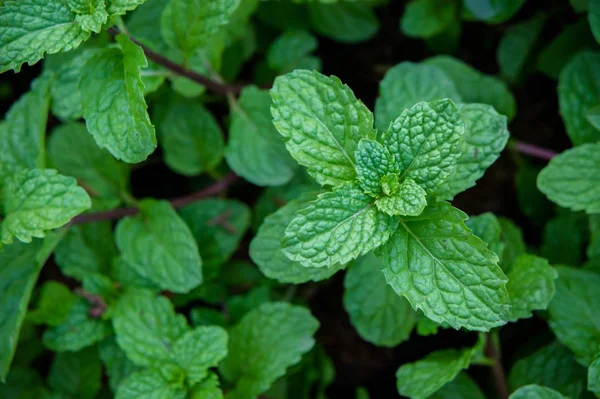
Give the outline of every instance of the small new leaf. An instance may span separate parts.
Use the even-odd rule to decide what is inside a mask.
[[[422,213],[427,204],[426,197],[427,193],[424,189],[410,178],[406,178],[400,185],[395,193],[378,199],[375,202],[378,209],[383,212],[391,216],[417,216]]]
[[[358,148],[355,153],[356,163],[356,170],[359,182],[364,192],[375,197],[381,196],[383,189],[381,182],[384,176],[391,174],[399,174],[400,171],[393,155],[381,144],[376,141],[368,139],[361,139],[358,144]]]

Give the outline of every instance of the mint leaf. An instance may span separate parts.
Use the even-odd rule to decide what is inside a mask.
[[[238,174],[254,184],[261,186],[278,186],[286,183],[292,178],[296,165],[285,149],[283,141],[272,124],[270,112],[271,100],[267,92],[250,85],[244,89],[240,95],[239,102],[234,104],[231,110],[231,124],[229,130],[229,139],[225,156],[230,167]]]
[[[566,151],[553,158],[538,176],[537,186],[550,200],[562,206],[577,211],[584,210],[588,213],[600,213],[600,176],[596,172],[600,164],[600,143],[581,145]]]
[[[579,363],[588,366],[597,352],[600,344],[600,331],[597,327],[596,322],[600,316],[600,310],[597,305],[600,298],[600,274],[589,271],[564,267],[556,267],[559,277],[556,283],[556,292],[548,309],[550,316],[549,325],[557,338],[574,352]]]
[[[359,2],[337,2],[334,4],[327,4],[324,2],[309,2],[308,7],[311,22],[315,31],[320,34],[340,42],[353,43],[368,40],[376,34],[380,25],[377,17],[367,4]]]
[[[407,5],[400,22],[400,27],[403,33],[409,37],[424,38],[431,38],[443,32],[457,17],[457,3],[453,1],[435,0],[411,0]]]
[[[192,386],[204,380],[209,374],[208,369],[217,366],[224,359],[227,354],[228,334],[223,328],[215,326],[197,327],[197,328],[184,334],[173,344],[173,358],[176,362],[186,373],[190,385]]]
[[[108,382],[110,387],[113,392],[116,392],[119,386],[124,379],[138,369],[126,356],[123,350],[118,345],[114,336],[110,336],[102,341],[99,346],[99,355],[108,376]]]
[[[357,184],[344,184],[327,193],[319,195],[316,200],[308,207],[297,212],[297,216],[287,227],[282,243],[282,250],[289,259],[300,262],[304,267],[329,267],[339,264],[343,264],[380,246],[386,242],[397,226],[397,220],[378,211],[372,198],[364,194]]]
[[[431,101],[443,98],[449,98],[457,102],[461,102],[461,97],[453,82],[439,69],[430,65],[402,62],[387,71],[379,86],[379,93],[375,106],[375,117],[377,129],[383,132],[390,126],[405,109],[409,109],[419,101]]]
[[[250,243],[250,256],[257,265],[262,273],[269,278],[277,280],[282,283],[291,283],[298,284],[310,281],[319,281],[327,279],[345,266],[344,264],[339,264],[328,267],[318,268],[306,268],[299,262],[292,261],[285,256],[281,249],[281,242],[287,227],[296,216],[296,212],[307,207],[315,197],[311,195],[305,195],[298,199],[290,202],[275,212],[265,218],[256,235]]]
[[[38,324],[46,324],[52,326],[56,326],[62,324],[67,317],[75,300],[75,296],[71,292],[68,287],[63,284],[53,281],[47,281],[41,286],[38,300],[36,308],[27,313],[26,319],[30,322]]]
[[[127,217],[118,223],[115,234],[116,243],[125,261],[132,265],[140,275],[149,279],[162,288],[179,293],[185,293],[202,283],[202,263],[194,237],[189,228],[167,201],[144,200],[139,204],[140,214],[133,217]]]
[[[391,216],[397,215],[408,216],[418,216],[427,205],[426,196],[426,191],[414,181],[407,177],[399,186],[396,192],[388,196],[380,198],[375,201],[377,208],[381,211]]]
[[[396,159],[402,172],[399,179],[410,178],[430,193],[438,186],[452,173],[461,154],[461,144],[464,132],[464,126],[457,108],[451,100],[445,99],[429,103],[421,102],[406,110],[392,123],[387,131],[382,134],[381,141]]]
[[[314,345],[313,336],[319,326],[318,321],[304,308],[281,302],[264,304],[245,315],[241,321],[230,330],[229,337],[228,355],[221,364],[220,369],[223,376],[230,382],[235,382],[235,387],[228,395],[228,399],[238,399],[255,397],[268,389],[277,379],[285,374],[287,368],[301,361],[301,356],[310,350]]]
[[[549,265],[547,260],[533,255],[520,255],[512,266],[507,276],[508,280],[506,286],[511,302],[510,313],[509,320],[513,322],[523,318],[528,318],[533,315],[532,310],[545,310],[555,294],[555,286],[554,282],[558,277],[558,273]]]
[[[114,16],[115,15],[122,15],[129,11],[136,9],[140,5],[144,4],[148,0],[106,0],[107,9],[110,14]]]
[[[219,386],[219,380],[217,375],[209,371],[209,376],[203,381],[192,388],[189,394],[189,399],[223,399],[223,393]]]
[[[64,352],[56,354],[50,368],[48,379],[48,384],[52,390],[67,397],[71,397],[85,399],[94,399],[101,387],[102,366],[97,352],[97,348],[92,347],[78,352]]]
[[[587,388],[598,396],[600,393],[600,356],[596,356],[594,360],[591,364],[588,370],[588,381]]]
[[[66,2],[71,9],[71,10],[78,15],[74,18],[84,31],[89,31],[97,33],[101,31],[102,27],[107,21],[109,15],[105,7],[105,0],[96,0],[84,1],[84,5],[78,0],[71,0]]]
[[[318,43],[316,37],[303,30],[291,30],[285,32],[274,41],[269,48],[267,55],[267,64],[271,69],[285,73],[293,71],[295,69],[309,69],[321,70],[321,63],[320,59],[310,56],[310,53],[317,49]],[[314,61],[316,68],[304,68],[303,66]]]
[[[68,51],[77,47],[91,35],[84,31],[75,20],[75,16],[63,2],[40,0],[19,0],[4,3],[0,8],[0,73],[12,69],[19,73],[22,64],[26,62],[31,65],[39,61],[47,53],[51,54],[63,51]]]
[[[399,174],[400,170],[393,155],[391,155],[387,148],[378,142],[370,139],[361,139],[355,152],[356,171],[360,185],[364,192],[375,197],[382,196],[383,190],[381,181],[384,176],[391,174]],[[387,196],[392,193],[386,193]]]
[[[587,220],[584,215],[573,213],[565,213],[565,214],[550,220],[544,227],[543,232],[543,239],[541,248],[541,255],[546,258],[551,264],[572,265],[580,266],[583,262],[584,243],[589,233]]]
[[[497,217],[491,213],[487,212],[479,215],[470,217],[465,223],[472,233],[483,240],[487,244],[489,249],[500,256],[504,250],[505,246],[504,242],[502,242],[502,229]],[[502,265],[502,258],[499,259],[504,271],[508,269],[505,265]]]
[[[492,24],[502,23],[510,18],[522,7],[526,0],[463,0],[463,7],[468,14],[477,20],[480,20]]]
[[[501,240],[504,244],[504,249],[501,254],[499,254],[504,270],[509,270],[510,267],[515,261],[518,256],[526,253],[526,247],[521,229],[513,222],[508,219],[500,217],[498,218],[501,228]]]
[[[597,84],[597,76],[595,72],[600,68],[600,54],[588,51],[584,51],[573,57],[560,73],[558,91],[560,112],[566,127],[567,133],[574,145],[596,142],[600,140],[600,133],[586,118],[587,111],[600,103],[600,88]]]
[[[31,242],[33,237],[45,237],[45,231],[58,228],[66,224],[75,216],[90,208],[91,202],[86,192],[76,184],[75,179],[57,174],[56,170],[46,169],[35,169],[31,170],[23,169],[9,177],[4,189],[4,208],[5,216],[1,226],[3,243],[11,243],[15,237],[24,242]]]
[[[274,125],[284,138],[286,147],[294,159],[307,168],[309,173],[321,185],[338,185],[342,183],[352,181],[356,178],[355,165],[355,152],[361,138],[375,139],[376,133],[373,127],[373,116],[363,103],[356,99],[348,86],[342,84],[338,78],[325,76],[315,71],[298,70],[277,78],[270,92],[273,102],[271,109]]]
[[[142,162],[156,147],[156,140],[154,128],[149,119],[143,94],[143,85],[139,71],[148,64],[141,48],[133,43],[124,35],[119,35],[116,40],[121,47],[105,49],[92,56],[85,64],[79,86],[81,93],[83,114],[88,129],[100,147],[105,148],[118,159],[130,163]]]
[[[478,385],[472,380],[466,372],[461,372],[452,381],[445,385],[431,396],[428,398],[433,399],[458,399],[462,398],[475,399],[485,399],[485,397]]]
[[[591,28],[593,34],[597,42],[600,43],[600,2],[597,0],[590,0],[588,7],[588,21]]]
[[[164,116],[161,120],[158,132],[161,146],[164,152],[165,163],[176,172],[188,176],[197,175],[214,169],[222,159],[224,148],[223,136],[219,125],[210,112],[205,109],[200,103],[175,95],[169,99]]]
[[[520,388],[509,396],[509,399],[567,399],[558,392],[554,390],[549,388],[536,385],[528,385]]]
[[[507,143],[509,136],[506,117],[498,114],[491,105],[479,104],[459,104],[458,108],[465,127],[460,156],[453,171],[439,187],[435,190],[435,194],[438,198],[451,200],[457,194],[475,185],[476,181],[482,177],[486,169],[497,160]]]
[[[467,217],[464,213],[444,202],[429,205],[420,216],[402,218],[398,229],[383,250],[384,256],[383,272],[388,282],[399,295],[404,295],[415,309],[421,309],[427,317],[439,323],[447,323],[454,328],[466,327],[472,330],[485,331],[506,323],[509,313],[509,299],[505,286],[506,278],[497,264],[498,258],[494,253],[488,250],[486,244],[471,233],[464,223]]]
[[[159,366],[172,360],[172,344],[189,330],[186,319],[181,315],[176,314],[170,301],[165,297],[157,296],[151,292],[143,290],[131,290],[122,297],[117,304],[113,319],[113,325],[116,333],[117,343],[133,363],[139,366]]]
[[[343,301],[345,310],[349,314],[351,323],[362,338],[378,346],[394,347],[408,339],[416,323],[416,313],[405,298],[399,296],[386,283],[385,279],[380,270],[382,260],[371,253],[358,260],[350,267],[345,276]]]
[[[126,378],[119,386],[116,394],[115,399],[134,399],[138,398],[157,399],[185,399],[187,392],[185,387],[181,381],[172,381],[170,376],[158,369],[149,369],[135,372]]]

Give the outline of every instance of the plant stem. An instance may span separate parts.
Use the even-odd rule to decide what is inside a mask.
[[[500,355],[496,347],[493,342],[492,337],[488,332],[486,335],[486,345],[485,352],[487,356],[493,360],[492,373],[494,380],[496,389],[499,399],[508,399],[509,394],[508,389],[505,372],[501,360]]]
[[[231,172],[215,183],[203,189],[188,195],[170,200],[171,205],[176,209],[199,200],[216,195],[226,190],[232,184],[240,178],[232,172]],[[120,208],[107,211],[79,215],[72,219],[69,223],[71,225],[110,220],[117,220],[127,216],[129,216],[137,214],[139,210],[135,207],[130,207],[126,208]]]
[[[527,143],[517,140],[512,140],[512,147],[518,152],[540,159],[548,161],[558,154],[557,152],[541,147],[531,144]]]
[[[204,86],[210,90],[216,93],[225,95],[229,93],[239,94],[243,87],[240,85],[228,84],[223,82],[219,82],[209,78],[197,72],[188,69],[155,52],[144,45],[131,36],[128,35],[130,40],[137,45],[141,47],[147,58],[157,64],[162,66],[171,71],[175,74],[189,79]],[[121,33],[121,31],[115,27],[111,27],[107,31],[110,35],[115,36]]]

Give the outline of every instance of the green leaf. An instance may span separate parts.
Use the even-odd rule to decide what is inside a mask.
[[[382,260],[371,253],[360,259],[350,267],[345,276],[343,301],[345,310],[349,314],[351,323],[355,328],[361,337],[367,341],[379,346],[394,347],[408,339],[415,325],[417,313],[411,307],[407,300],[397,295],[386,283],[385,278],[380,270]]]
[[[50,169],[23,169],[8,178],[8,182],[4,188],[4,210],[5,216],[1,226],[3,243],[11,243],[15,237],[24,242],[31,242],[33,237],[45,237],[45,231],[58,228],[64,225],[77,215],[90,208],[91,202],[86,192],[78,186],[74,178],[63,176]]]
[[[517,361],[511,369],[509,374],[508,381],[511,388],[516,389],[525,385],[534,384],[542,385],[557,390],[567,397],[576,398],[580,397],[584,389],[586,377],[586,371],[583,367],[576,363],[573,353],[567,348],[558,342],[555,342],[547,346],[543,347],[534,353]]]
[[[526,0],[463,0],[463,7],[474,19],[483,21],[492,24],[502,23],[510,18],[522,7]]]
[[[466,222],[467,227],[478,237],[488,245],[488,248],[499,256],[504,250],[505,245],[502,241],[501,235],[502,229],[497,217],[493,213],[487,212],[479,215],[470,217]]]
[[[478,103],[491,105],[499,113],[506,116],[510,121],[514,118],[516,111],[516,105],[514,97],[505,83],[500,79],[496,77],[484,74],[465,63],[459,59],[445,55],[440,55],[429,58],[424,61],[425,64],[434,66],[442,70],[445,74],[454,84],[463,101],[467,103]]]
[[[84,298],[76,298],[65,321],[61,324],[47,329],[43,336],[44,345],[51,350],[56,352],[73,351],[77,351],[82,349],[102,340],[109,332],[107,323],[101,319],[93,318],[89,315],[90,305]]]
[[[224,359],[227,354],[228,337],[227,333],[223,328],[215,326],[203,326],[195,329],[186,333],[176,341],[173,347],[173,357],[176,362],[186,373],[190,385],[192,386],[204,380],[209,374],[208,369],[215,367]]]
[[[189,393],[189,399],[223,399],[223,393],[219,386],[219,378],[215,373],[209,372],[209,376],[205,380],[198,384],[193,387]]]
[[[207,3],[201,0],[171,0],[163,12],[161,20],[161,26],[163,37],[168,44],[173,47],[183,51],[187,60],[197,50],[207,46],[212,38],[217,34],[222,27],[228,23],[230,17],[239,4],[239,0],[215,0]]]
[[[41,286],[37,306],[35,309],[28,312],[26,319],[31,322],[37,324],[46,324],[52,326],[56,326],[62,324],[68,316],[72,306],[76,299],[67,286],[63,284],[53,281],[47,281]]]
[[[600,175],[596,173],[600,165],[600,143],[581,145],[566,151],[553,158],[538,176],[537,186],[550,200],[562,206],[577,211],[584,210],[588,213],[600,213]]]
[[[497,264],[499,258],[488,249],[485,243],[471,233],[464,223],[467,217],[464,213],[444,202],[429,205],[420,216],[403,218],[397,231],[390,239],[385,249],[383,271],[388,282],[399,295],[404,295],[415,309],[421,309],[427,317],[439,323],[444,322],[457,329],[463,327],[473,330],[484,331],[505,324],[509,314],[509,299],[505,285],[507,279]]]
[[[542,225],[551,218],[554,213],[554,206],[537,187],[537,179],[542,167],[524,159],[519,162],[518,169],[514,178],[515,187],[517,192],[517,197],[520,210],[536,225]]]
[[[64,352],[56,354],[50,368],[48,379],[48,383],[51,389],[56,392],[66,396],[81,399],[94,399],[101,386],[102,366],[98,354],[97,348],[91,347],[78,352]]]
[[[600,356],[596,356],[594,360],[590,366],[588,370],[588,382],[587,386],[588,390],[594,392],[597,397],[600,393]]]
[[[550,316],[549,325],[557,338],[574,352],[579,363],[588,366],[597,352],[600,344],[600,331],[597,326],[597,322],[600,318],[600,310],[597,305],[600,300],[600,274],[589,271],[564,267],[556,267],[559,277],[556,283],[556,292],[548,309]]]
[[[453,82],[439,69],[429,65],[403,62],[388,70],[380,84],[379,91],[375,106],[375,119],[378,130],[385,131],[405,109],[408,109],[420,101],[431,101],[448,97],[456,102],[461,102],[461,97]]]
[[[282,250],[289,259],[299,262],[306,267],[331,267],[337,264],[344,264],[384,244],[397,227],[399,221],[378,211],[372,198],[364,194],[357,184],[346,184],[336,188],[331,192],[319,195],[316,200],[308,207],[297,212],[297,216],[287,227],[282,243]]]
[[[127,292],[117,303],[113,319],[113,325],[116,333],[117,343],[133,363],[139,366],[159,366],[172,360],[172,348],[174,343],[189,330],[185,316],[175,314],[172,303],[165,297],[156,295],[148,291],[136,290]]]
[[[409,37],[424,38],[431,38],[443,32],[457,17],[457,3],[454,1],[438,0],[412,0],[406,7],[400,22],[400,27],[403,33]]]
[[[457,194],[475,185],[477,180],[483,176],[487,168],[497,160],[507,143],[509,136],[506,117],[497,113],[492,106],[481,104],[459,104],[458,108],[465,127],[463,139],[460,150],[461,154],[452,173],[446,179],[434,192],[438,198],[451,200]]]
[[[148,64],[141,48],[130,41],[127,36],[119,35],[116,39],[120,46],[102,50],[90,58],[85,64],[79,86],[81,93],[83,114],[88,129],[100,147],[105,148],[118,159],[130,163],[136,163],[145,160],[156,148],[155,130],[149,119],[143,94],[144,86],[140,76],[140,70]]]
[[[140,5],[144,4],[147,0],[106,0],[107,4],[107,8],[108,12],[112,15],[124,15],[128,11],[134,10]]]
[[[229,131],[229,140],[225,155],[228,164],[236,173],[254,184],[261,186],[278,186],[286,183],[292,178],[296,164],[285,149],[284,144],[272,123],[270,114],[271,100],[267,92],[259,89],[254,86],[249,86],[243,90],[238,102],[232,108],[231,123]]]
[[[94,197],[120,202],[121,195],[127,191],[129,171],[126,165],[116,160],[105,150],[98,147],[93,139],[86,129],[85,125],[80,123],[68,123],[59,126],[53,130],[48,143],[48,155],[53,165],[59,172],[76,178],[88,188]],[[78,149],[73,152],[73,148]]]
[[[349,87],[345,85],[336,77],[328,77],[314,71],[298,70],[277,78],[270,92],[274,103],[271,109],[274,125],[284,138],[286,147],[294,159],[307,168],[309,173],[321,185],[338,185],[342,183],[352,181],[356,178],[355,165],[355,152],[361,138],[375,139],[376,133],[373,127],[373,115],[362,102],[356,99]]]
[[[0,396],[6,398],[31,399],[48,398],[50,394],[45,386],[43,379],[36,370],[28,368],[13,368],[6,379],[6,383],[0,385]]]
[[[19,73],[22,64],[26,62],[30,65],[39,61],[46,53],[51,54],[63,51],[68,51],[77,47],[90,36],[90,32],[85,32],[76,21],[75,16],[63,2],[59,1],[35,0],[20,0],[5,2],[0,8],[0,73],[13,69]]]
[[[558,279],[558,274],[555,269],[550,266],[547,260],[533,255],[520,255],[512,266],[507,276],[509,281],[506,286],[511,302],[510,313],[509,320],[514,322],[519,319],[528,318],[533,315],[532,310],[545,310],[555,294],[555,285],[554,280]]]
[[[588,120],[586,116],[588,109],[600,104],[600,87],[598,75],[600,68],[600,54],[588,51],[584,51],[576,55],[563,69],[560,74],[558,89],[560,112],[566,127],[567,133],[574,145],[596,142],[600,140],[600,132]]]
[[[590,25],[593,34],[597,42],[600,43],[600,1],[596,0],[590,0],[588,7],[588,21]]]
[[[433,399],[485,399],[485,397],[481,390],[475,382],[464,372],[460,372],[454,380],[445,385],[439,390],[428,398]]]
[[[427,205],[426,196],[426,191],[414,181],[407,177],[399,186],[396,192],[389,196],[383,197],[376,200],[376,205],[379,210],[391,216],[403,215],[410,216],[418,216]]]
[[[589,220],[590,240],[587,249],[587,258],[592,259],[600,258],[600,214],[589,215]]]
[[[185,399],[187,392],[181,381],[172,381],[169,375],[165,375],[161,370],[155,369],[149,369],[140,371],[133,373],[124,380],[118,388],[115,399],[135,399],[139,398],[150,399]]]
[[[270,46],[267,55],[267,64],[271,69],[285,73],[293,71],[295,69],[313,69],[311,68],[301,68],[310,58],[309,54],[318,48],[318,39],[306,31],[302,30],[289,30],[280,35]],[[320,70],[320,59],[314,58],[318,61],[319,67],[314,69]]]
[[[84,31],[90,31],[98,34],[102,29],[103,24],[107,22],[109,14],[108,13],[105,6],[105,0],[84,0],[82,5],[80,0],[67,0],[67,5],[78,15],[74,18]]]
[[[264,304],[245,315],[241,321],[230,330],[229,339],[228,355],[221,364],[220,369],[223,376],[230,382],[235,382],[235,387],[228,395],[228,399],[254,398],[268,389],[277,379],[285,374],[287,368],[301,361],[301,356],[309,351],[313,347],[315,342],[313,336],[319,326],[318,321],[312,317],[309,311],[301,307],[281,302]]]
[[[379,29],[380,25],[379,20],[375,14],[368,5],[362,2],[339,2],[332,4],[328,4],[317,2],[310,2],[308,6],[310,18],[315,31],[320,34],[336,41],[347,43],[354,43],[364,41],[373,37]]]
[[[436,187],[443,183],[453,171],[457,162],[461,155],[461,148],[464,131],[464,126],[457,108],[451,100],[446,99],[430,102],[432,103],[421,102],[406,110],[391,124],[389,128],[381,137],[382,142],[396,159],[402,171],[399,179],[408,178],[413,180],[429,193],[434,192]]]
[[[600,105],[596,105],[588,109],[586,113],[586,118],[591,125],[598,130],[600,130]]]
[[[163,289],[178,293],[185,293],[196,287],[202,283],[202,263],[194,237],[188,226],[178,215],[169,203],[165,201],[143,200],[139,205],[141,214],[123,219],[118,223],[115,234],[117,245],[125,261],[131,264],[140,275],[152,281]]]
[[[110,387],[113,392],[116,392],[119,386],[124,379],[138,369],[134,363],[127,358],[124,351],[118,346],[114,336],[109,336],[99,344],[99,355],[108,376],[108,382]]]
[[[51,79],[43,77],[34,80],[29,91],[13,104],[6,114],[4,122],[0,123],[0,162],[20,168],[43,168],[45,164],[45,135],[49,104],[49,86]]]
[[[219,163],[223,157],[224,143],[222,132],[217,122],[210,112],[205,109],[199,102],[189,100],[174,94],[169,100],[167,108],[159,126],[159,140],[164,153],[165,163],[176,172],[188,176],[194,176],[214,169]]]
[[[513,222],[508,219],[500,217],[498,220],[502,229],[501,234],[501,240],[504,244],[504,248],[503,253],[499,254],[501,262],[505,270],[509,270],[511,265],[515,262],[516,258],[522,254],[526,254],[526,247],[521,229]]]
[[[509,399],[567,399],[562,395],[558,392],[554,390],[549,388],[536,385],[528,385],[520,388],[509,396]]]
[[[582,214],[571,213],[569,212],[551,220],[544,226],[541,250],[541,255],[547,259],[551,264],[555,264],[579,266],[583,263],[584,251],[584,242],[587,240],[588,232],[587,218]]]
[[[368,139],[361,139],[355,152],[356,171],[360,185],[365,193],[377,197],[381,196],[383,192],[381,181],[383,177],[389,174],[399,174],[400,170],[393,155],[383,145],[376,141]]]

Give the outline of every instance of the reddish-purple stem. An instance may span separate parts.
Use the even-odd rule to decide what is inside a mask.
[[[548,161],[559,154],[557,152],[541,147],[531,144],[516,140],[513,140],[513,148],[517,151],[524,154],[540,159]]]

